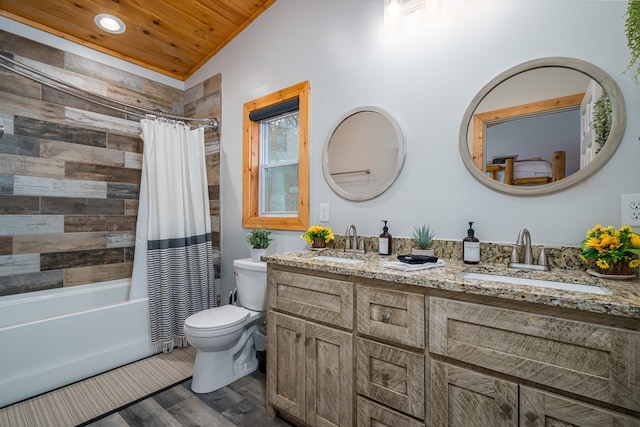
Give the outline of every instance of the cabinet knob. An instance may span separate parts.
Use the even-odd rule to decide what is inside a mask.
[[[302,335],[301,332],[296,332],[295,335],[295,339],[298,340],[300,339]]]
[[[388,371],[383,371],[382,375],[382,379],[386,381],[388,381],[391,377],[391,376]]]
[[[308,346],[311,341],[311,337],[310,336],[306,336],[308,337],[305,337],[305,341],[304,342],[305,346]]]
[[[499,407],[505,414],[510,415],[512,411],[512,406],[505,402],[506,403],[502,403]]]
[[[537,420],[538,418],[538,416],[532,412],[527,412],[525,415],[526,418],[531,422],[533,422]]]
[[[387,312],[383,314],[383,321],[385,322],[389,322],[391,318],[391,314]]]

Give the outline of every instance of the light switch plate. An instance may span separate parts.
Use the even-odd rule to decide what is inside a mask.
[[[621,225],[629,225],[635,227],[640,227],[640,194],[626,194],[621,196]]]

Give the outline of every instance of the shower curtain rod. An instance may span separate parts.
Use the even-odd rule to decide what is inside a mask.
[[[0,58],[8,62],[24,69],[37,76],[30,75],[24,71],[9,66],[0,62],[0,67],[12,72],[21,76],[45,85],[70,95],[101,106],[110,109],[132,115],[141,117],[154,116],[171,120],[186,121],[197,121],[204,122],[203,128],[216,130],[218,127],[218,121],[214,118],[196,118],[179,116],[156,111],[151,111],[115,100],[106,98],[98,94],[92,93],[69,83],[46,74],[32,67],[10,58],[5,55],[0,53]],[[143,112],[141,113],[122,109],[84,96],[73,91],[81,92],[124,107],[136,110]],[[74,91],[58,86],[62,85],[72,89]],[[55,84],[42,79],[48,79],[58,84]]]

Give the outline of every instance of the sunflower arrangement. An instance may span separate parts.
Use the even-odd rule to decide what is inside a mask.
[[[308,228],[305,233],[301,237],[308,243],[313,244],[315,238],[321,238],[327,243],[331,242],[334,238],[334,235],[330,227],[324,227],[319,225],[315,225]]]
[[[586,239],[581,242],[581,257],[583,261],[588,262],[595,260],[595,263],[599,269],[615,274],[631,274],[633,270],[640,266],[640,235],[634,233],[631,227],[625,224],[618,231],[612,226],[602,227],[601,225],[597,225],[586,233]]]

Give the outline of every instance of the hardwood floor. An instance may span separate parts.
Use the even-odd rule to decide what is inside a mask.
[[[181,426],[249,427],[264,426],[292,426],[280,417],[272,421],[267,419],[265,413],[266,379],[264,374],[257,371],[252,374],[237,381],[215,392],[204,394],[193,393],[190,388],[191,379],[99,419],[82,425],[94,427],[117,427],[140,426],[148,427]]]

